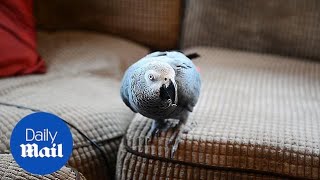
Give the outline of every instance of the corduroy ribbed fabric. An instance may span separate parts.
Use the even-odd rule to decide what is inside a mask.
[[[39,51],[48,64],[48,72],[44,75],[33,75],[16,78],[10,78],[0,79],[0,133],[1,137],[0,146],[0,153],[10,153],[9,142],[12,130],[18,121],[25,116],[34,112],[27,108],[36,109],[55,114],[79,128],[85,134],[99,145],[107,159],[105,160],[102,153],[79,133],[73,128],[71,128],[74,142],[73,153],[68,163],[71,166],[75,168],[80,172],[88,179],[108,179],[115,170],[117,150],[126,128],[132,119],[133,113],[127,109],[121,100],[119,93],[120,83],[118,79],[122,67],[121,64],[136,60],[147,54],[148,50],[134,43],[119,39],[111,36],[87,32],[71,31],[64,31],[52,33],[43,32],[39,33],[39,44],[41,45]],[[7,106],[6,103],[17,106]],[[23,105],[25,108],[18,108]]]
[[[49,1],[35,0],[35,14],[39,28],[58,30],[65,29],[83,29],[111,33],[126,38],[155,49],[169,49],[176,48],[178,44],[178,39],[180,31],[181,11],[181,0],[163,0],[159,1],[141,0],[137,1],[117,0],[109,0],[105,1],[97,0],[93,0],[89,1],[85,0],[61,0]]]
[[[58,171],[54,173],[47,175],[44,176],[36,175],[29,173],[28,173],[18,166],[16,162],[14,160],[11,154],[0,154],[0,175],[1,179],[6,180],[15,180],[19,179],[38,180],[40,179],[45,180],[55,180],[59,179],[68,180],[85,180],[85,178],[81,173],[74,169],[73,168],[64,166]]]
[[[213,48],[194,48],[186,50],[187,53],[197,52],[201,57],[193,60],[195,64],[199,67],[202,80],[202,87],[199,101],[194,110],[189,117],[189,122],[193,120],[198,123],[193,130],[183,136],[178,149],[173,159],[170,159],[171,145],[166,145],[173,130],[155,137],[153,141],[146,145],[144,139],[153,121],[137,114],[129,128],[118,153],[117,170],[118,179],[150,179],[154,178],[185,179],[241,178],[273,179],[302,178],[319,179],[320,154],[320,63],[301,59],[297,59]]]
[[[320,59],[320,35],[320,28],[319,24],[320,20],[320,2],[316,0],[300,1],[302,0],[284,0],[280,1],[276,0],[261,1],[251,0],[243,1],[233,0],[229,1],[219,0],[188,0],[186,5],[181,48],[187,48],[197,46],[209,46],[231,48],[268,53],[280,54],[287,56],[293,56]]]

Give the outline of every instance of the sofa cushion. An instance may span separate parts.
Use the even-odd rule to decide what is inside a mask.
[[[151,120],[137,114],[129,128],[120,148],[118,156],[117,171],[118,179],[139,179],[139,177],[160,178],[204,179],[223,178],[290,178],[295,177],[320,179],[319,159],[320,155],[320,66],[319,62],[235,51],[212,48],[192,48],[186,52],[198,52],[201,57],[192,61],[199,67],[202,80],[202,87],[199,101],[194,110],[189,117],[189,123],[192,119],[198,123],[193,130],[183,136],[178,149],[174,157],[170,160],[171,145],[166,145],[173,130],[162,132],[160,136],[154,138],[153,142],[146,145],[144,139],[151,125]]]
[[[106,1],[96,0],[92,0],[89,2],[86,0],[68,0],[70,1],[61,0],[49,1],[35,0],[35,14],[39,28],[56,30],[75,29],[87,29],[102,32],[108,32],[140,43],[156,49],[165,49],[176,48],[180,30],[181,0],[173,0],[151,1],[147,0],[133,1],[128,1],[110,0]]]
[[[72,156],[69,161],[69,165],[77,169],[88,179],[106,179],[114,170],[118,146],[127,126],[132,120],[133,114],[123,103],[119,94],[120,82],[116,78],[116,74],[121,72],[120,63],[132,61],[142,57],[148,52],[147,49],[130,42],[105,35],[85,32],[64,32],[48,33],[42,32],[39,36],[40,51],[47,61],[48,67],[48,73],[44,75],[33,75],[16,78],[8,78],[0,80],[0,133],[5,135],[0,142],[0,153],[9,153],[9,140],[12,130],[18,121],[23,117],[33,112],[33,109],[54,113],[77,127],[100,146],[107,158],[107,163],[99,150],[88,141],[78,132],[73,128],[71,128],[74,141],[74,147]],[[111,169],[106,168],[107,164]]]
[[[12,156],[11,154],[0,154],[0,160],[1,158],[0,165],[0,175],[1,179],[11,180],[20,179],[38,180],[42,179],[51,180],[61,179],[68,180],[85,180],[85,178],[81,173],[74,169],[73,168],[64,166],[58,171],[54,173],[45,176],[35,175],[28,173],[21,168],[19,166],[15,161]]]
[[[133,63],[143,55],[148,53],[148,50],[144,47],[131,42],[130,41],[113,36],[87,31],[57,31],[53,32],[47,31],[39,31],[38,35],[39,53],[42,55],[49,67],[48,71],[52,74],[81,73],[87,73],[95,75],[111,77],[121,79],[123,74],[127,67]]]
[[[275,0],[262,1],[250,0],[244,2],[238,1],[210,0],[205,0],[200,2],[197,0],[188,0],[187,3],[183,28],[182,43],[183,48],[198,46],[215,46],[240,49],[260,52],[294,56],[315,58],[320,60],[320,35],[320,26],[318,25],[320,20],[320,6],[319,1],[315,0],[304,1],[298,0],[285,0],[281,1]]]

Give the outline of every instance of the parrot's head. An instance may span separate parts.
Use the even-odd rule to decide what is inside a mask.
[[[146,83],[147,92],[151,93],[153,97],[156,96],[161,100],[162,104],[161,108],[166,108],[174,106],[176,106],[178,101],[177,94],[177,85],[175,79],[176,74],[175,73],[174,69],[167,63],[163,62],[151,62],[146,65],[144,76],[144,79]]]

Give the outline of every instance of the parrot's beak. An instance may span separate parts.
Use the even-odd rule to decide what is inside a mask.
[[[177,90],[177,85],[175,81],[172,81],[170,78],[169,82],[170,80],[170,83],[168,87],[169,88],[171,86],[173,86],[174,90],[174,94],[172,94],[171,98],[172,96],[172,99],[173,105],[177,105],[178,101],[177,93],[178,95]]]
[[[169,80],[169,84],[167,87],[164,83],[160,89],[160,98],[163,100],[168,100],[170,99],[172,103],[173,106],[176,106],[177,104],[177,99],[178,101],[177,94],[177,86],[176,82],[171,80],[170,78]]]

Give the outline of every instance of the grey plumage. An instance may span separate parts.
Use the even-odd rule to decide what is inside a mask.
[[[165,119],[179,119],[178,129],[185,124],[189,113],[193,111],[193,109],[197,102],[199,97],[201,84],[199,73],[192,61],[183,54],[179,52],[171,51],[173,52],[155,52],[146,56],[135,63],[128,68],[122,80],[122,85],[120,91],[122,99],[127,106],[133,111],[154,120],[153,125],[147,136],[153,135],[156,132],[162,127],[159,126],[165,126]],[[178,138],[175,143],[177,148]]]

